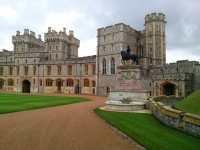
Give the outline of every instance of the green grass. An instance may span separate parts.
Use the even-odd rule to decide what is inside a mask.
[[[151,114],[128,113],[126,112],[114,112],[106,111],[98,109],[93,110],[101,117],[111,124],[130,137],[145,147],[150,150],[196,150],[200,149],[200,140],[190,136],[178,131],[165,127],[155,120]]]
[[[0,114],[3,114],[8,113],[21,111],[28,110],[43,108],[49,107],[62,105],[75,103],[80,102],[87,101],[87,99],[81,98],[70,97],[52,96],[44,96],[25,94],[10,94],[0,93]]]
[[[184,99],[179,102],[175,104],[175,107],[185,112],[191,113],[195,114],[200,115],[200,90],[198,90],[196,91]]]

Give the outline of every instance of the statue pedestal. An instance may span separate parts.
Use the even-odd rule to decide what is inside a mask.
[[[118,71],[117,75],[117,79],[115,87],[115,89],[111,90],[109,95],[108,97],[108,101],[106,102],[107,106],[107,108],[112,108],[115,107],[118,111],[118,109],[121,110],[120,105],[123,105],[122,102],[123,99],[129,99],[130,103],[132,103],[137,102],[138,105],[139,103],[138,108],[134,104],[134,108],[131,108],[131,110],[136,109],[134,110],[142,109],[141,104],[143,104],[143,110],[145,106],[147,109],[148,107],[148,103],[147,99],[149,96],[149,91],[147,90],[143,90],[142,87],[141,76],[141,72],[140,65],[135,65],[131,66],[121,66],[117,67]],[[128,105],[130,106],[132,104]],[[116,108],[115,106],[116,104]],[[139,106],[140,104],[140,108]]]

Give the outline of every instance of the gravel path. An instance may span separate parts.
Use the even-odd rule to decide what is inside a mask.
[[[48,108],[5,114],[0,115],[0,150],[132,150],[138,148],[125,138],[121,136],[111,128],[111,127],[95,114],[93,113],[93,109],[100,107],[105,105],[106,97],[88,95],[58,94],[49,94],[47,95],[70,96],[78,96],[87,98],[92,99],[92,101],[60,106]]]

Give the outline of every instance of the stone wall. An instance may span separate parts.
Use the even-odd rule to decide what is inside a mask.
[[[167,106],[163,103],[162,102],[158,102],[158,100],[166,102],[166,99],[170,100],[168,96],[168,98],[164,96],[160,96],[160,97],[149,98],[149,108],[154,116],[165,125],[167,126],[178,130],[189,134],[198,138],[200,138],[200,116],[198,115],[187,113],[186,113],[182,111],[173,109]],[[176,98],[175,97],[171,97],[173,102]],[[177,101],[181,99],[179,98],[181,97],[177,98]]]

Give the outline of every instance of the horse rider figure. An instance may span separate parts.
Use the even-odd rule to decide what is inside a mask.
[[[127,56],[126,54],[126,59],[128,59],[131,51],[128,45],[127,47],[127,51],[126,49]]]

